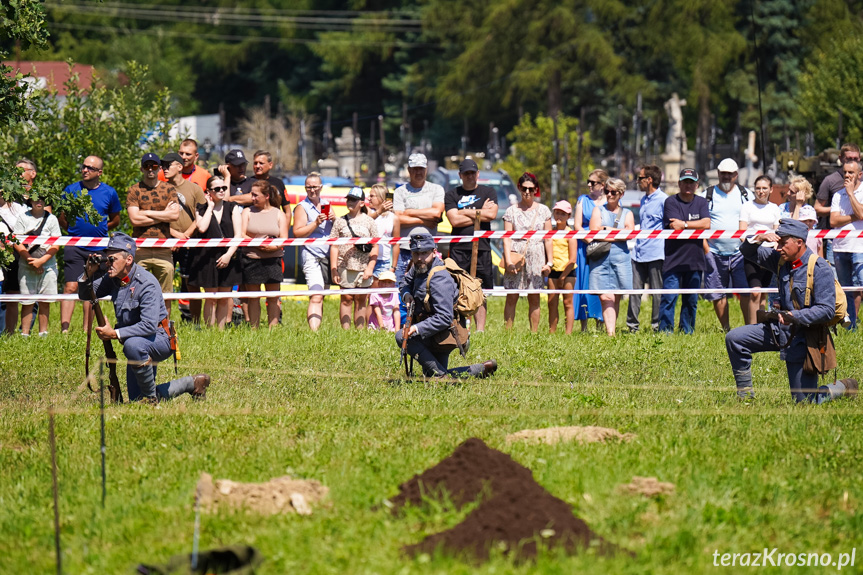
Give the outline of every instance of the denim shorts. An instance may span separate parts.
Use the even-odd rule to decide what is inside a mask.
[[[726,256],[719,255],[711,252],[705,258],[707,266],[704,282],[704,288],[713,290],[749,287],[744,266],[744,258],[739,252]],[[702,295],[704,300],[711,301],[717,301],[727,297],[728,293],[711,293]]]

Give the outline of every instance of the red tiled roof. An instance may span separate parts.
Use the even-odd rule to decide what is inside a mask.
[[[67,96],[65,84],[70,77],[70,67],[65,61],[8,61],[3,63],[12,68],[13,72],[20,71],[34,78],[44,78],[48,86],[56,89],[59,96]],[[89,90],[93,83],[94,67],[81,64],[73,64],[71,74],[78,74],[78,81],[80,86],[85,92]]]

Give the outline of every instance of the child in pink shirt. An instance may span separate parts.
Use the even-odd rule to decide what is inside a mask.
[[[393,333],[400,328],[400,315],[398,312],[399,302],[397,293],[376,293],[371,295],[369,303],[371,310],[369,321],[369,327],[372,329],[385,329]],[[395,275],[392,271],[386,270],[379,275],[379,287],[384,288],[393,288],[397,285]]]

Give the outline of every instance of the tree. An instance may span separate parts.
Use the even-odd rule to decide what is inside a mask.
[[[554,146],[554,119],[540,113],[535,119],[525,113],[520,123],[506,136],[512,143],[513,153],[498,165],[515,178],[527,171],[537,175],[542,193],[543,201],[548,202],[550,198],[552,166],[556,161]],[[590,135],[587,131],[583,135],[582,155],[578,158],[578,120],[561,114],[557,117],[557,131],[560,144],[559,154],[560,160],[561,180],[573,182],[575,173],[579,173],[577,164],[581,162],[580,173],[587,174],[593,167],[589,156]],[[559,199],[573,198],[575,186],[564,186],[560,191]]]
[[[728,103],[726,81],[730,66],[736,62],[746,49],[746,41],[736,27],[738,23],[738,0],[658,0],[652,8],[647,19],[649,29],[660,31],[663,37],[654,44],[654,53],[668,56],[676,70],[676,74],[689,89],[686,100],[691,104],[686,108],[695,110],[697,117],[696,139],[702,144],[699,157],[699,166],[703,163],[706,143],[709,139],[712,109],[716,109]]]
[[[170,119],[170,94],[166,89],[155,90],[148,69],[130,61],[124,75],[126,85],[113,89],[106,88],[97,77],[89,92],[82,91],[75,74],[65,83],[66,99],[59,98],[56,87],[32,91],[25,100],[31,115],[29,121],[16,123],[0,134],[0,148],[6,164],[13,164],[16,158],[25,156],[35,161],[41,172],[36,182],[43,182],[52,188],[57,196],[64,187],[80,178],[80,166],[86,156],[97,155],[105,161],[105,180],[118,190],[122,201],[128,187],[140,178],[140,157],[145,150],[163,153],[177,148],[178,142],[169,142],[167,134],[172,123]],[[21,197],[23,191],[18,185],[11,197]],[[44,189],[43,194],[53,193]],[[9,188],[4,186],[4,195]]]
[[[799,96],[800,109],[806,119],[811,121],[818,145],[829,147],[835,146],[840,110],[842,114],[843,130],[843,141],[863,142],[863,80],[858,72],[863,68],[863,39],[857,34],[838,39],[823,50],[819,50],[808,60],[800,77]]]

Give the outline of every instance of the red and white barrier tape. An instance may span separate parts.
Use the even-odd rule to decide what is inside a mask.
[[[361,289],[269,291],[236,292],[205,292],[171,293],[163,294],[164,300],[198,300],[240,298],[282,298],[305,297],[316,295],[330,296],[347,295],[360,295],[378,293],[397,293],[397,288]],[[671,294],[675,295],[724,293],[729,294],[778,293],[778,288],[682,289],[578,290],[511,290],[499,289],[484,290],[487,297],[502,297],[507,295],[550,294],[574,294],[655,295]],[[66,294],[44,295],[0,294],[0,302],[26,303],[40,301],[50,302],[57,301],[79,301],[77,294]],[[845,292],[863,292],[863,287],[844,287]]]
[[[515,240],[538,239],[605,239],[619,241],[637,239],[742,239],[757,232],[734,230],[633,230],[567,231],[488,231],[478,232],[473,236],[435,236],[435,241],[439,243],[467,243],[483,239],[510,239]],[[235,238],[191,239],[171,239],[137,238],[136,243],[139,248],[208,247],[226,247],[235,245],[240,247],[326,245],[367,244],[394,244],[405,238],[273,238],[239,239]],[[99,238],[64,236],[55,237],[39,236],[25,236],[17,239],[23,244],[89,247],[105,247],[109,238]],[[843,238],[857,238],[863,235],[863,230],[812,230],[809,237],[830,239]],[[757,233],[772,231],[763,229]]]

